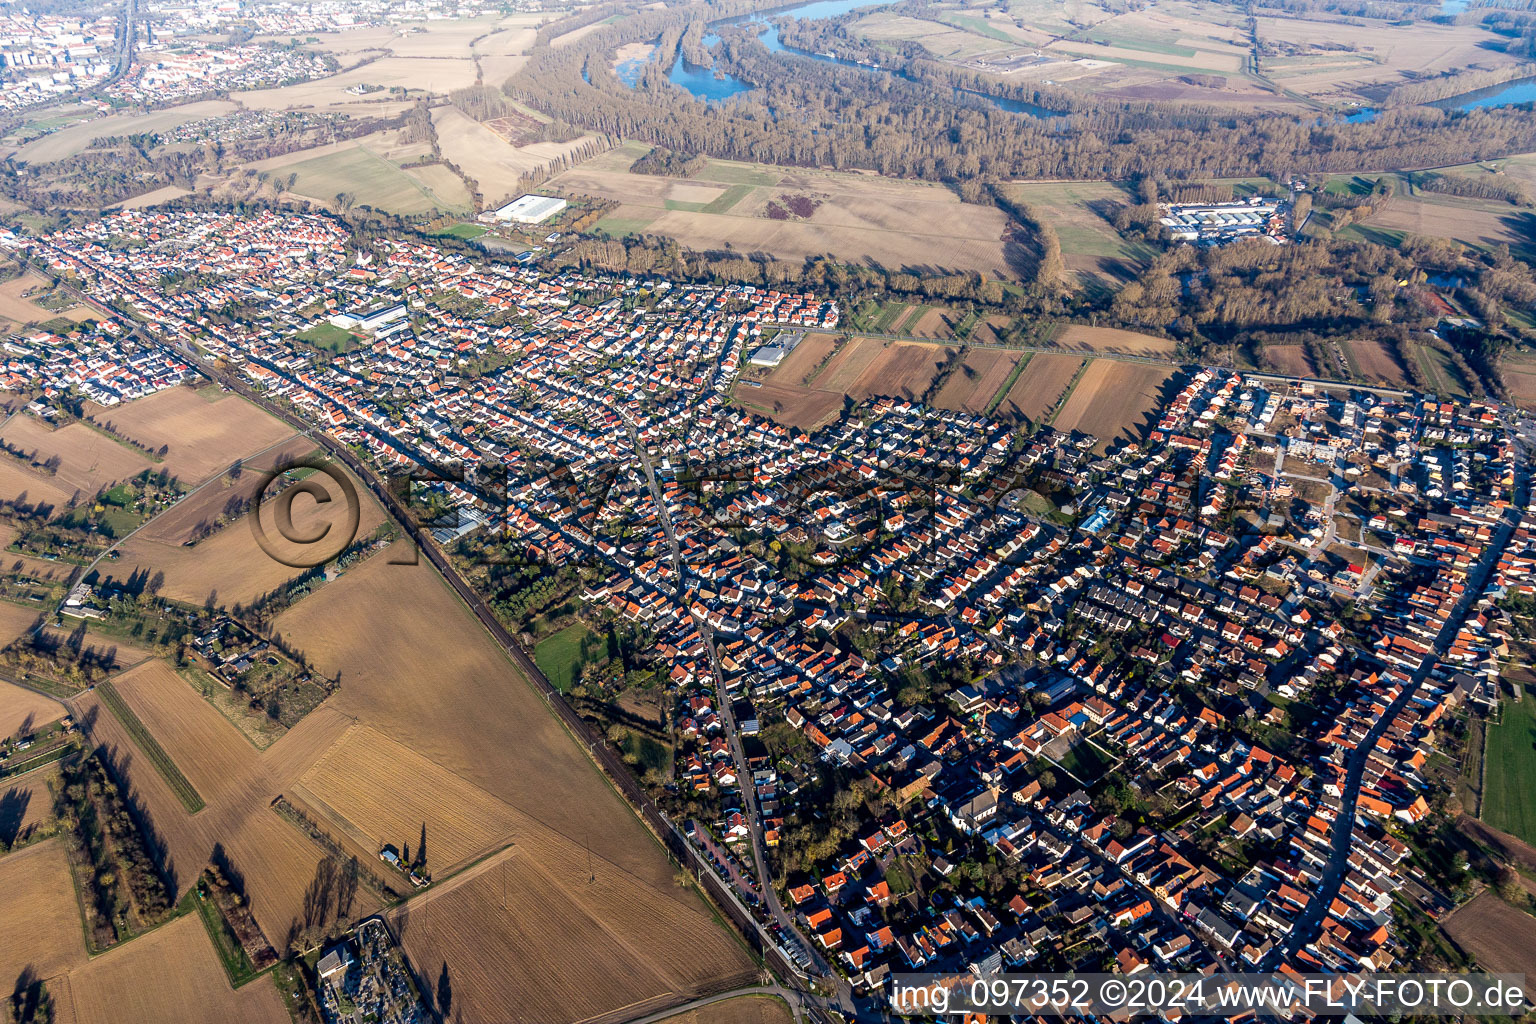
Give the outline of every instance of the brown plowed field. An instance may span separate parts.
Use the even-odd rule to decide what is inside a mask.
[[[122,405],[107,408],[91,405],[90,414],[95,421],[112,423],[116,431],[152,449],[168,446],[168,452],[157,466],[190,485],[228,468],[237,458],[254,453],[294,434],[295,430],[242,399],[211,386],[198,391],[188,387],[173,387]]]
[[[157,536],[182,537],[208,514],[194,499],[183,508],[177,505],[119,547],[122,555],[112,573],[124,578],[137,569],[165,573],[160,595],[201,605],[213,593],[220,605],[247,603],[305,571],[284,564],[267,555],[257,543],[248,516],[228,524],[193,547],[153,539]],[[326,524],[331,524],[334,535],[339,536],[344,525],[343,503],[338,499],[322,505],[301,494],[292,503],[295,528],[301,535],[314,535]],[[383,514],[369,492],[354,481],[360,503],[359,537],[367,535],[383,521]],[[262,503],[262,520],[280,552],[291,554],[304,550],[284,542],[273,524],[270,501]],[[321,478],[332,494],[338,494],[334,484]]]
[[[1522,973],[1536,980],[1536,918],[1515,908],[1502,900],[1493,891],[1486,891],[1445,918],[1441,924],[1442,929],[1463,949],[1473,954],[1482,968],[1492,972]],[[1528,980],[1526,988],[1528,999],[1536,990],[1536,981]]]
[[[1393,386],[1405,386],[1409,383],[1405,372],[1392,349],[1382,342],[1375,340],[1355,340],[1344,343],[1363,376],[1369,380]]]
[[[274,627],[323,673],[341,673],[341,687],[328,704],[518,809],[573,835],[589,834],[594,850],[670,886],[671,873],[644,829],[480,625],[429,566],[390,564],[404,549],[400,543],[366,561],[279,616]]]
[[[241,1024],[288,1024],[290,1018],[269,974],[236,991],[231,990],[203,925],[197,914],[188,914],[107,952],[71,973],[54,997],[59,1024],[207,1024],[212,1021],[237,1021]]]
[[[1067,324],[1054,339],[1061,347],[1098,352],[1107,352],[1138,355],[1168,357],[1174,354],[1176,346],[1173,340],[1121,329],[1074,324]]]
[[[734,998],[666,1018],[661,1024],[793,1024],[794,1018],[784,1003],[775,997],[748,995]]]
[[[364,726],[352,730],[299,780],[304,787],[369,838],[371,854],[386,845],[408,846],[419,855],[418,838],[424,824],[428,841],[428,871],[441,878],[465,862],[511,839],[514,816],[511,807],[411,750]]]
[[[463,1005],[465,1019],[552,1024],[556,1022],[624,1020],[703,994],[749,983],[754,972],[738,946],[700,909],[690,909],[603,861],[595,861],[590,869],[578,843],[564,843],[562,848],[534,852],[518,845],[411,902],[392,916],[409,956],[430,975],[438,973],[434,965],[448,963],[456,1007]]]
[[[0,839],[9,844],[27,840],[39,827],[53,819],[52,795],[48,788],[50,780],[58,777],[57,767],[47,766],[0,782]]]
[[[693,892],[678,886],[665,854],[489,637],[430,567],[390,564],[394,549],[371,558],[280,616],[275,627],[323,672],[341,671],[342,685],[331,705],[509,806],[515,853],[529,861],[524,888],[539,890],[503,921],[495,891],[465,888],[483,875],[484,862],[411,904],[404,940],[415,961],[432,976],[445,960],[453,973],[455,1001],[464,1000],[466,1019],[498,1018],[509,1008],[529,1008],[533,1020],[567,1020],[609,1012],[662,990],[701,986],[710,978],[734,982],[750,963]],[[617,887],[589,922],[575,909],[587,898],[607,898],[606,885]],[[402,839],[416,843],[419,819]],[[600,883],[588,880],[589,852]]]
[[[235,480],[230,480],[226,473],[208,482],[194,493],[186,496],[171,510],[148,523],[138,536],[161,543],[180,546],[192,538],[200,524],[214,522],[233,496],[239,496],[248,502],[254,500],[264,480],[264,475],[285,458],[297,459],[317,451],[313,441],[303,436],[297,436],[268,452],[244,461],[242,474]]]
[[[150,660],[118,677],[113,685],[205,801],[214,802],[243,783],[257,767],[258,751],[221,715],[163,660]]]
[[[1160,401],[1160,389],[1176,372],[1173,367],[1099,359],[1089,365],[1052,426],[1061,431],[1082,431],[1098,438],[1097,450],[1103,451],[1120,438],[1140,438],[1153,422],[1151,418]]]
[[[772,370],[767,379],[773,383],[797,386],[807,385],[807,379],[833,351],[836,345],[836,337],[825,334],[808,334],[782,362]]]
[[[19,734],[32,731],[43,725],[56,721],[66,713],[64,706],[57,701],[4,681],[0,681],[0,739],[6,739]]]
[[[978,349],[970,351],[959,367],[953,371],[932,402],[938,408],[962,411],[972,414],[983,413],[1018,363],[1023,353],[994,349]]]
[[[843,403],[842,393],[815,389],[765,383],[757,388],[738,384],[733,393],[735,402],[750,411],[769,417],[776,422],[808,430],[813,430],[835,418]]]
[[[0,454],[0,500],[24,502],[29,505],[52,505],[55,513],[62,512],[65,504],[76,494],[77,488],[65,484],[56,477],[49,477],[32,470],[8,455]]]
[[[91,724],[90,740],[113,754],[128,774],[132,791],[165,844],[179,892],[186,892],[219,843],[234,866],[243,874],[253,914],[270,941],[280,945],[291,921],[302,914],[304,890],[324,852],[269,808],[274,798],[342,734],[349,720],[321,708],[308,716],[264,752],[258,752],[184,680],[159,662],[156,669],[142,668],[115,681],[120,693],[199,792],[208,806],[191,816],[111,712],[100,706],[94,693],[75,699],[80,721]],[[372,911],[365,890],[358,893],[357,914]],[[229,772],[228,778],[214,779],[210,772]],[[186,702],[171,684],[185,689]],[[228,750],[213,749],[211,744],[228,745]]]
[[[6,996],[22,970],[30,965],[40,979],[53,977],[87,961],[81,919],[61,839],[53,838],[0,858],[0,921],[6,922],[0,930],[0,976]]]
[[[996,415],[1004,419],[1025,418],[1038,425],[1055,405],[1085,361],[1077,356],[1035,353],[996,410]]]
[[[1263,351],[1264,364],[1277,373],[1289,376],[1302,377],[1313,377],[1317,375],[1304,347],[1300,345],[1266,345]]]
[[[73,423],[54,430],[33,416],[21,415],[11,420],[0,433],[0,439],[29,453],[36,451],[38,461],[56,455],[61,461],[56,474],[46,478],[63,492],[72,493],[77,490],[88,496],[117,482],[128,479],[154,465],[149,458],[81,423]]]

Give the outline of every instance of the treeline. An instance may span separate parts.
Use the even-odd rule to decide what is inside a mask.
[[[1023,201],[1011,197],[1003,186],[993,186],[989,194],[997,206],[1010,216],[1013,227],[1005,244],[1005,256],[1011,247],[1027,253],[1034,260],[1027,277],[1037,294],[1053,295],[1061,291],[1065,284],[1065,265],[1058,236],[1054,226]]]
[[[106,763],[107,754],[100,748],[86,757],[61,760],[55,795],[55,813],[65,827],[68,855],[81,888],[82,906],[93,947],[98,951],[165,919],[172,910],[176,883],[158,868],[159,840],[145,831],[150,827],[141,813],[136,813]]]
[[[1450,71],[1436,77],[1407,83],[1396,87],[1387,95],[1382,105],[1391,108],[1426,103],[1450,98],[1536,74],[1536,68],[1525,65],[1516,65],[1499,69],[1472,71]]]
[[[1115,101],[1027,83],[1008,83],[926,60],[886,55],[882,62],[902,73],[890,74],[769,52],[749,30],[725,31],[717,66],[759,87],[724,104],[705,104],[669,84],[656,65],[649,66],[633,90],[613,76],[608,56],[618,44],[678,36],[689,24],[675,11],[640,11],[557,49],[537,41],[528,62],[504,87],[508,95],[576,126],[690,153],[792,165],[873,170],[887,175],[956,181],[1026,177],[1124,179],[1157,173],[1176,178],[1305,173],[1370,166],[1433,166],[1536,150],[1536,120],[1517,110],[1444,111],[1412,106],[1387,111],[1372,122],[1318,124],[1315,115],[1255,113],[1180,104]],[[1066,112],[1048,119],[1005,111],[957,87]],[[601,11],[540,29],[547,39]],[[837,44],[839,54],[860,52],[852,37]],[[724,3],[718,14],[737,13],[736,5]]]
[[[1475,177],[1447,172],[1438,172],[1425,175],[1416,182],[1420,190],[1472,198],[1492,199],[1522,206],[1534,205],[1531,193],[1522,183],[1498,176]]]
[[[1416,268],[1406,257],[1386,247],[1356,241],[1314,240],[1280,247],[1256,238],[1218,247],[1177,247],[1160,254],[1144,274],[1117,293],[1111,308],[1122,323],[1167,326],[1197,348],[1208,340],[1224,344],[1261,338],[1265,331],[1281,327],[1315,331],[1324,337],[1358,332],[1390,319],[1407,320],[1414,315],[1406,306],[1395,310],[1396,289],[1372,286],[1413,276]],[[1387,305],[1384,313],[1359,299],[1359,288],[1380,296]]]
[[[482,84],[477,84],[454,90],[449,93],[449,102],[465,115],[478,122],[482,122],[510,115],[515,109],[502,92]]]
[[[630,173],[674,177],[689,177],[705,168],[707,162],[704,157],[697,155],[689,155],[658,146],[653,148],[631,164]]]
[[[684,249],[674,240],[646,236],[622,239],[584,239],[554,255],[556,264],[619,273],[665,276],[673,279],[715,283],[742,283],[775,287],[791,284],[852,302],[874,295],[893,294],[933,299],[968,300],[999,308],[1033,308],[1031,304],[1009,295],[1000,282],[973,272],[920,272],[842,263],[823,256],[811,256],[800,262],[781,260],[759,253],[748,255],[714,252],[695,252]]]

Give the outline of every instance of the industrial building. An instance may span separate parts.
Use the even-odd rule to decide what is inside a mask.
[[[569,203],[563,198],[526,194],[491,213],[491,219],[504,223],[512,222],[527,224],[535,224],[542,223],[565,209]]]
[[[1190,205],[1163,205],[1160,223],[1167,227],[1173,240],[1203,242],[1207,244],[1219,244],[1245,237],[1268,237],[1277,242],[1284,240],[1284,219],[1281,200],[1254,197],[1244,201]]]

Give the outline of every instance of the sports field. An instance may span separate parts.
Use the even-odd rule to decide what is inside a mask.
[[[1529,842],[1536,843],[1536,698],[1527,693],[1522,701],[1504,701],[1502,705],[1502,721],[1486,729],[1485,784],[1481,817],[1491,825]]]

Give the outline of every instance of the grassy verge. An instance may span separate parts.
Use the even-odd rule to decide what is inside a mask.
[[[193,887],[190,897],[209,935],[221,964],[229,980],[231,988],[237,989],[260,976],[265,971],[257,971],[218,907],[204,891],[204,883],[201,879]]]
[[[1045,421],[1046,426],[1052,424],[1061,411],[1069,401],[1075,391],[1088,367],[1094,360],[1090,358],[1084,360],[1063,392],[1051,410]]]
[[[1008,376],[990,400],[984,411],[984,416],[991,417],[995,412],[1024,371],[1033,356],[1032,352],[1024,352]]]
[[[576,623],[538,642],[535,649],[535,661],[539,668],[554,686],[562,693],[568,692],[575,679],[583,642],[590,632],[584,624]]]
[[[96,691],[104,705],[117,717],[131,737],[165,780],[190,814],[204,809],[205,803],[190,782],[181,772],[169,755],[118,693],[111,682],[97,685]]]

